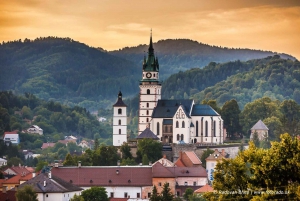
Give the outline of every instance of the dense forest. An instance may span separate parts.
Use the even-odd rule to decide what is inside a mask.
[[[192,68],[201,68],[207,65],[211,62],[221,63],[238,60],[245,61],[253,59],[257,59],[278,54],[278,53],[267,51],[256,50],[246,49],[221,47],[217,46],[212,46],[195,41],[187,39],[168,39],[164,40],[161,40],[153,44],[156,56],[158,57],[160,66],[160,78],[165,79],[171,75],[180,71],[184,71],[188,70]],[[114,55],[119,56],[125,59],[132,61],[137,64],[142,64],[142,60],[148,49],[148,44],[143,45],[139,45],[136,47],[126,47],[122,49],[115,51],[109,52]],[[290,55],[284,54],[279,54],[283,58],[296,59]]]
[[[142,60],[146,54],[149,45],[140,45],[136,47],[127,48],[117,51],[108,52],[100,48],[93,48],[69,38],[46,37],[33,40],[26,39],[7,42],[3,42],[0,46],[0,91],[11,90],[18,94],[31,93],[44,100],[57,101],[70,106],[78,105],[94,112],[100,108],[110,108],[115,100],[120,89],[122,90],[124,97],[133,97],[138,91],[138,83],[141,78],[142,64]],[[236,60],[242,61],[255,58],[260,58],[276,54],[272,52],[244,49],[233,49],[207,45],[194,41],[183,39],[176,40],[164,40],[154,43],[155,52],[158,57],[160,66],[160,76],[162,80],[167,79],[171,74],[176,73],[194,68],[199,68],[209,64],[214,65],[210,61],[221,62]],[[202,88],[191,86],[187,93],[188,97],[192,93],[200,92],[207,85],[201,83]],[[171,86],[164,84],[167,92],[165,97],[170,98],[179,96],[181,92],[173,92],[176,87],[171,90],[173,94],[167,94]],[[220,74],[213,74],[215,83],[224,79],[219,80]],[[286,58],[295,59],[292,56],[281,54],[282,58]],[[251,65],[243,64],[247,71]],[[232,70],[231,74],[238,73]],[[241,73],[246,70],[240,69]],[[197,81],[199,84],[199,79],[195,78]]]
[[[26,92],[34,94],[38,97],[47,100],[59,101],[66,104],[72,105],[76,104],[96,111],[100,106],[105,107],[111,104],[111,101],[115,99],[120,88],[121,88],[124,94],[129,95],[136,93],[138,89],[137,81],[139,78],[140,73],[137,69],[137,65],[129,61],[109,54],[68,38],[61,38],[50,37],[46,38],[38,38],[32,41],[28,39],[4,43],[0,44],[0,90],[12,90],[21,94]]]

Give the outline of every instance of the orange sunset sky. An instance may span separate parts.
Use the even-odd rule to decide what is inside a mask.
[[[68,37],[94,47],[101,47],[107,50],[113,50],[128,46],[136,46],[140,44],[148,44],[150,31],[152,27],[154,42],[163,39],[187,38],[208,44],[228,47],[267,50],[290,54],[300,59],[300,0],[208,0],[104,0],[0,0],[0,41],[7,41],[26,38],[33,39],[46,36]]]

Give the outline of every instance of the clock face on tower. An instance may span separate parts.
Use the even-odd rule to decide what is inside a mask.
[[[147,78],[151,78],[152,76],[152,75],[149,71],[146,75]]]

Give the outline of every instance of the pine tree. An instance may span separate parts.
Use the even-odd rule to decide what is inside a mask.
[[[163,189],[161,193],[161,201],[172,201],[174,196],[173,195],[171,192],[171,190],[169,186],[169,183],[165,183],[163,186]]]
[[[152,193],[150,197],[150,201],[161,201],[161,198],[157,191],[157,189],[155,185],[153,187]]]

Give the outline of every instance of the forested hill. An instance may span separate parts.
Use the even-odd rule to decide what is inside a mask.
[[[154,44],[155,53],[158,58],[160,65],[161,78],[166,78],[172,74],[177,73],[181,70],[182,71],[188,70],[192,68],[201,68],[207,65],[211,62],[221,63],[225,62],[238,60],[245,61],[253,59],[263,58],[277,54],[273,52],[267,51],[256,50],[246,49],[238,49],[214,46],[209,45],[186,39],[169,39],[165,40],[161,40]],[[148,49],[148,44],[146,45],[140,45],[136,47],[128,47],[115,51],[111,51],[110,53],[118,56],[132,61],[137,64],[142,64],[143,56],[147,53]],[[282,58],[286,58],[295,59],[295,58],[289,55],[285,54],[279,54]]]
[[[22,93],[27,92],[35,94],[38,97],[47,100],[58,100],[65,103],[78,103],[82,106],[90,109],[94,104],[94,109],[99,109],[99,101],[102,101],[100,105],[104,105],[112,100],[114,102],[121,87],[123,94],[130,95],[135,94],[138,90],[138,86],[137,81],[140,77],[141,72],[137,68],[139,67],[132,62],[109,54],[68,38],[62,38],[48,37],[46,38],[38,38],[32,41],[30,40],[8,42],[0,44],[0,90],[11,90]]]
[[[163,83],[162,93],[165,97],[162,98],[194,98],[197,102],[201,102],[203,100],[217,100],[218,105],[223,105],[227,100],[236,99],[242,109],[246,103],[254,101],[254,100],[265,96],[282,101],[289,99],[293,99],[300,104],[300,62],[296,60],[284,59],[277,55],[262,59],[250,60],[246,62],[242,62],[238,61],[219,64],[215,63],[211,63],[203,69],[193,69],[173,75]]]

